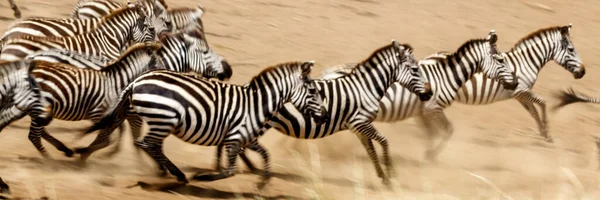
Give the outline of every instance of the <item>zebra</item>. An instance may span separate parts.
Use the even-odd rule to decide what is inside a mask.
[[[381,169],[376,152],[367,148],[367,142],[372,146],[371,140],[376,140],[383,148],[384,163],[387,168],[389,175],[394,170],[389,156],[389,149],[386,137],[377,131],[372,123],[377,112],[377,103],[383,96],[387,88],[397,81],[407,87],[423,101],[429,100],[432,94],[428,84],[423,81],[416,62],[412,53],[412,47],[407,44],[401,44],[393,40],[392,43],[376,50],[366,59],[356,65],[352,72],[345,76],[329,80],[315,80],[318,89],[323,93],[330,116],[328,122],[321,125],[315,124],[309,117],[299,117],[297,108],[292,105],[287,105],[272,117],[261,133],[272,127],[292,137],[307,139],[322,138],[343,130],[350,130],[355,133],[366,149],[376,169],[384,184],[389,185],[389,179]],[[216,168],[220,168],[220,161],[222,146],[218,146]],[[243,161],[250,161],[243,157]]]
[[[13,13],[14,17],[18,19],[21,18],[21,13],[19,9],[14,0],[8,0],[8,2],[10,6],[13,11]]]
[[[256,131],[260,129],[272,115],[286,103],[290,102],[301,108],[302,114],[313,117],[317,123],[323,123],[322,119],[327,118],[327,111],[324,107],[319,93],[309,75],[314,64],[314,60],[308,62],[290,62],[278,64],[265,69],[253,78],[249,84],[241,86],[203,79],[191,74],[180,73],[163,70],[151,72],[140,76],[121,93],[119,103],[110,109],[101,121],[94,124],[87,132],[103,129],[92,145],[97,142],[106,142],[107,135],[125,119],[132,116],[141,118],[148,123],[150,129],[149,133],[135,141],[135,145],[150,155],[159,165],[161,169],[168,169],[170,173],[176,176],[179,182],[188,183],[187,177],[162,153],[162,143],[166,137],[172,134],[189,143],[208,146],[225,145],[230,155],[228,169],[216,174],[200,174],[195,179],[210,181],[231,177],[235,174],[235,160],[241,148],[247,147],[260,152],[265,160],[265,173],[259,187],[265,186],[269,179],[269,157],[267,151],[262,146],[249,144],[258,144]]]
[[[314,139],[326,137],[338,131],[348,128],[356,132],[362,132],[366,134],[357,135],[373,161],[378,176],[383,179],[384,184],[389,184],[388,178],[394,175],[394,170],[387,151],[387,141],[384,136],[377,132],[370,122],[375,120],[382,121],[389,118],[392,113],[398,120],[419,114],[425,119],[433,120],[429,125],[435,125],[435,116],[445,120],[442,109],[449,106],[456,94],[459,87],[475,73],[481,71],[491,78],[498,79],[506,88],[514,88],[518,82],[502,58],[498,53],[496,45],[497,37],[496,33],[492,30],[486,39],[473,39],[464,43],[453,53],[440,53],[420,61],[413,71],[419,70],[430,86],[434,96],[430,99],[415,95],[419,93],[414,86],[402,86],[407,83],[397,82],[389,85],[389,87],[379,89],[378,98],[368,102],[374,107],[362,111],[369,114],[367,125],[360,126],[354,125],[352,120],[360,120],[364,118],[353,119],[347,118],[348,108],[341,107],[340,104],[349,105],[350,100],[341,104],[341,92],[339,87],[328,86],[328,82],[343,80],[360,69],[361,64],[351,64],[345,65],[344,69],[354,68],[344,75],[336,77],[331,76],[327,79],[321,79],[319,86],[324,85],[320,89],[325,90],[328,105],[334,105],[340,108],[329,107],[332,118],[332,122],[324,126],[316,126],[305,122],[306,120],[295,117],[295,109],[291,106],[279,111],[275,118],[270,121],[266,127],[273,127],[280,132],[292,137],[304,139]],[[378,140],[384,148],[384,161],[388,173],[386,177],[378,162],[375,150],[370,139]],[[217,168],[220,161],[220,150],[217,150]],[[249,162],[245,163],[251,170],[254,166]],[[250,161],[246,158],[241,159],[245,161]],[[333,123],[336,119],[340,122]],[[348,97],[348,91],[344,94]],[[336,96],[334,92],[340,93]]]
[[[172,32],[184,30],[198,26],[202,28],[204,27],[202,22],[201,17],[205,12],[205,8],[201,5],[197,5],[196,8],[186,8],[186,7],[170,9],[167,10],[167,16],[171,21],[172,29],[170,29]],[[98,0],[84,1],[80,0],[73,10],[72,15],[73,18],[85,19],[101,17],[109,13],[113,10],[118,8],[123,5],[119,2],[111,0]],[[164,2],[161,4],[166,5]]]
[[[514,98],[526,109],[536,122],[541,135],[548,142],[554,141],[548,132],[546,108],[546,101],[541,97],[533,92],[532,89],[538,77],[539,73],[546,64],[552,60],[573,74],[575,79],[581,79],[585,74],[585,67],[578,54],[570,38],[570,31],[573,24],[569,24],[564,26],[558,26],[543,28],[529,34],[517,42],[512,49],[501,54],[516,73],[519,83],[516,89],[512,90],[501,87],[499,83],[486,77],[479,73],[476,74],[458,90],[457,101],[463,104],[476,105],[483,105]],[[398,93],[393,91],[389,94],[393,96],[387,104],[382,106],[397,112],[388,112],[381,117],[378,121],[394,121],[403,119],[406,115],[402,115],[396,111],[407,106],[405,101],[410,102],[411,101],[406,99],[398,100],[394,98],[402,98],[401,96],[395,96],[391,94]],[[349,70],[340,68],[336,73],[341,74]],[[534,105],[535,103],[540,107],[541,117]],[[337,76],[334,72],[328,76]],[[335,71],[334,68],[329,71]],[[402,95],[401,91],[398,95]],[[394,105],[390,105],[392,101]]]
[[[112,18],[122,18],[126,20],[131,20],[137,18],[130,15],[135,15],[135,12],[121,12],[120,9],[128,9],[128,7],[126,6],[114,11],[118,13],[114,15],[106,15],[102,17],[82,20],[69,18],[57,18],[35,17],[30,17],[13,22],[4,32],[0,40],[1,41],[25,35],[45,37],[51,36],[60,37],[68,37],[87,33],[91,32],[108,20],[106,17],[110,16]],[[150,1],[143,1],[148,5],[139,5],[144,8],[151,9],[148,16],[152,19],[156,18],[155,13],[166,12],[162,7],[158,8],[159,4],[156,6],[152,3],[154,0]],[[170,31],[172,28],[167,26],[165,21],[161,20],[154,20],[153,24],[157,32],[156,31],[157,36],[166,31]],[[152,11],[157,9],[160,11]]]
[[[112,61],[116,60],[121,54],[128,41],[132,41],[134,43],[150,41],[155,41],[156,33],[153,26],[145,15],[143,10],[137,5],[133,4],[128,8],[120,10],[120,12],[133,12],[126,18],[118,18],[108,17],[104,25],[93,31],[88,33],[69,37],[49,37],[23,36],[6,40],[2,48],[0,55],[0,60],[14,60],[21,59],[37,51],[52,49],[67,49],[91,55],[102,56]],[[118,15],[119,12],[114,12],[110,15]]]
[[[44,157],[49,157],[40,140],[42,137],[70,158],[73,154],[73,151],[47,133],[44,128],[53,118],[70,121],[76,121],[88,119],[93,121],[99,119],[104,111],[115,101],[118,96],[119,91],[123,88],[132,80],[143,73],[157,66],[157,60],[154,54],[161,46],[157,43],[139,43],[132,46],[117,60],[103,70],[83,69],[60,63],[50,63],[42,61],[30,61],[32,69],[31,74],[35,79],[41,92],[40,100],[44,109],[45,113],[49,116],[43,125],[36,122],[43,120],[32,120],[29,135],[29,139]]]
[[[108,15],[112,12],[126,6],[131,3],[127,1],[127,5],[116,1],[108,0],[79,0],[75,6],[71,14],[70,18],[82,20],[98,18]],[[145,9],[149,16],[153,18],[155,25],[160,24],[165,26],[156,26],[159,33],[163,31],[168,31],[172,30],[172,23],[171,19],[167,14],[167,3],[163,0],[139,0],[133,3],[142,5]]]
[[[32,61],[41,62],[44,70],[38,73],[34,70],[33,75],[45,73],[52,74],[63,74],[55,70],[45,69],[52,67],[59,67],[59,69],[68,69],[75,74],[92,74],[96,76],[90,76],[90,80],[78,80],[85,83],[78,87],[85,87],[87,91],[95,89],[105,93],[95,98],[91,98],[83,91],[73,85],[61,85],[61,83],[73,83],[69,79],[77,77],[68,77],[62,82],[51,78],[39,80],[43,97],[52,105],[52,109],[46,108],[60,119],[74,121],[89,119],[93,121],[116,99],[118,93],[125,85],[110,86],[110,81],[101,81],[101,79],[110,79],[105,73],[121,68],[126,71],[130,71],[136,67],[145,66],[141,63],[129,62],[127,55],[132,54],[129,60],[138,58],[134,53],[145,49],[141,44],[136,44],[123,54],[120,60],[128,61],[122,64],[115,62],[101,69],[101,71],[90,69],[79,69],[72,66],[64,67],[64,63],[49,63],[42,61]],[[208,78],[216,77],[222,80],[229,79],[232,74],[231,68],[226,62],[218,63],[211,54],[215,53],[204,43],[203,36],[199,30],[191,30],[186,33],[170,34],[166,35],[161,39],[162,44],[156,44],[162,47],[156,54],[156,59],[162,64],[164,69],[182,72],[194,72]],[[69,157],[73,156],[73,151],[47,133],[42,127],[36,126],[32,123],[32,137],[36,136],[32,141],[44,157],[48,157],[45,149],[39,145],[39,134],[50,143]],[[73,101],[84,102],[85,98],[97,100],[95,104],[87,104],[88,107],[77,107]],[[130,121],[132,132],[136,133],[140,131],[142,124],[137,121]],[[125,83],[136,77],[136,73],[129,72],[130,77],[112,77]],[[65,92],[61,90],[67,90],[69,94],[78,96],[84,99],[69,101],[65,99]],[[88,157],[84,156],[80,159],[84,160]],[[102,98],[106,101],[101,102]]]

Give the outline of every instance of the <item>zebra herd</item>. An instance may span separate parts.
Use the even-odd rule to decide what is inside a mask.
[[[235,173],[238,154],[250,169],[256,169],[244,152],[248,149],[261,154],[264,164],[260,188],[268,183],[270,176],[270,157],[266,148],[258,140],[270,127],[288,136],[303,139],[323,138],[343,130],[355,133],[373,163],[377,174],[386,186],[395,172],[386,137],[373,126],[374,121],[393,122],[415,117],[422,122],[430,137],[425,159],[435,160],[453,133],[452,125],[443,110],[455,102],[476,105],[487,104],[513,98],[519,101],[537,122],[540,133],[548,142],[552,142],[547,123],[545,100],[531,91],[540,71],[551,59],[573,74],[575,80],[584,77],[585,68],[570,38],[571,25],[543,28],[524,37],[509,52],[500,52],[497,47],[498,36],[493,29],[484,37],[466,41],[453,52],[438,52],[417,61],[410,45],[393,40],[360,61],[327,68],[317,80],[310,77],[314,61],[291,61],[267,67],[244,85],[224,83],[234,74],[227,60],[211,49],[207,42],[202,21],[204,7],[186,8],[169,8],[164,0],[140,0],[124,3],[108,0],[78,0],[70,18],[29,17],[12,22],[0,38],[0,75],[2,82],[0,90],[0,130],[29,114],[31,120],[29,139],[43,157],[50,157],[40,141],[45,140],[69,157],[78,154],[83,162],[94,152],[110,145],[110,135],[120,127],[118,139],[124,134],[123,121],[128,122],[137,147],[153,158],[162,174],[169,172],[184,184],[188,178],[162,152],[163,140],[171,134],[190,144],[218,147],[215,168],[220,172],[195,175],[195,180],[210,181],[232,177]],[[45,130],[54,118],[69,121],[91,120],[95,124],[79,136],[100,131],[91,145],[72,150]],[[573,90],[563,94],[561,106],[576,102],[600,102]],[[373,141],[383,146],[383,162],[380,163]],[[223,170],[220,165],[223,148],[227,151],[227,167]],[[144,121],[149,127],[148,133],[141,132]],[[9,0],[17,16],[18,8]],[[437,136],[442,137],[439,143],[434,142]]]

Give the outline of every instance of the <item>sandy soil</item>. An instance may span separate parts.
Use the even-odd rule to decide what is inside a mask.
[[[446,110],[456,132],[436,164],[423,161],[425,134],[412,119],[393,124],[377,123],[376,127],[388,137],[398,175],[393,181],[393,190],[386,189],[381,183],[360,143],[347,131],[322,140],[302,141],[283,136],[272,130],[261,141],[272,153],[275,176],[268,187],[261,191],[254,188],[259,178],[241,166],[241,173],[230,179],[207,183],[193,182],[184,188],[175,189],[171,192],[150,192],[137,188],[125,188],[139,181],[173,181],[155,176],[154,166],[147,156],[140,157],[132,147],[130,136],[123,141],[127,148],[111,159],[103,158],[100,152],[94,155],[85,166],[63,156],[50,145],[45,143],[54,159],[44,161],[27,138],[28,117],[5,129],[0,136],[0,176],[12,186],[13,197],[34,198],[46,196],[52,199],[205,199],[254,198],[397,199],[576,199],[582,197],[596,199],[600,197],[600,184],[596,147],[592,138],[598,126],[597,113],[600,107],[592,105],[574,105],[549,115],[551,132],[555,139],[553,144],[542,142],[532,117],[514,100],[483,106],[466,106],[457,104]],[[466,40],[486,36],[490,29],[495,29],[499,36],[499,49],[506,51],[521,37],[540,28],[573,23],[572,37],[577,49],[588,68],[587,76],[576,82],[570,73],[553,63],[547,64],[534,91],[545,97],[551,107],[558,101],[550,95],[571,85],[591,95],[597,94],[593,86],[600,83],[595,78],[600,71],[596,68],[600,60],[593,56],[600,53],[600,47],[589,45],[600,41],[595,30],[600,30],[598,15],[600,3],[596,0],[559,1],[549,0],[527,3],[523,1],[449,1],[301,0],[295,1],[255,0],[205,1],[167,0],[171,7],[203,5],[207,8],[204,20],[211,46],[228,59],[234,68],[233,83],[244,83],[260,69],[275,63],[296,60],[317,60],[314,76],[327,66],[362,60],[378,47],[385,45],[392,39],[412,44],[417,58],[439,51],[453,51]],[[198,171],[213,169],[214,148],[190,145],[170,136],[165,143],[166,155],[189,176]],[[76,0],[16,0],[25,16],[66,17]],[[87,127],[91,123],[55,121],[47,130],[71,147],[87,145],[93,137],[74,142],[75,129]],[[0,27],[6,27],[12,20],[12,12],[5,2],[1,2]],[[253,161],[260,166],[261,160],[251,153]],[[550,9],[539,8],[538,2]]]

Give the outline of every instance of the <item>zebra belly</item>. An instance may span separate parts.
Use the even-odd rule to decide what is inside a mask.
[[[269,126],[277,130],[281,133],[288,136],[301,139],[317,139],[326,137],[340,131],[348,129],[348,128],[345,122],[348,119],[342,115],[332,115],[328,122],[327,122],[318,126],[310,116],[304,116],[292,103],[286,103],[282,109],[268,122]],[[332,110],[330,105],[329,111],[339,112],[335,110]]]
[[[512,91],[505,90],[501,84],[497,81],[484,77],[482,73],[477,73],[458,90],[456,101],[464,104],[475,105],[483,105],[505,100],[512,98]]]
[[[387,90],[385,95],[380,101],[379,110],[377,114],[376,121],[387,122],[400,121],[411,117],[416,115],[420,113],[420,109],[423,104],[419,99],[419,97],[406,88],[397,83],[395,83]]]

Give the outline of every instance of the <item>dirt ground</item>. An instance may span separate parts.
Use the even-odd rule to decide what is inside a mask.
[[[600,199],[600,181],[596,146],[592,137],[597,129],[600,106],[579,104],[549,114],[551,134],[556,138],[552,144],[542,141],[533,119],[516,101],[510,100],[484,106],[454,105],[445,112],[454,124],[455,133],[436,163],[423,162],[425,133],[412,119],[392,124],[376,122],[376,127],[389,138],[397,174],[391,191],[383,186],[366,154],[356,137],[345,131],[325,139],[304,141],[286,137],[272,130],[260,141],[270,150],[275,177],[263,191],[254,188],[260,177],[250,173],[241,165],[241,173],[229,179],[212,182],[193,182],[185,187],[166,192],[151,192],[138,188],[125,188],[139,181],[153,182],[171,180],[157,177],[151,159],[138,156],[128,136],[123,142],[126,148],[113,158],[103,158],[100,152],[91,157],[85,166],[78,164],[74,158],[66,158],[46,142],[54,160],[43,160],[27,138],[29,118],[18,121],[0,133],[0,176],[11,186],[14,198],[87,199],[220,199],[238,198],[255,199],[270,198],[293,199],[535,199]],[[552,93],[572,86],[587,94],[600,96],[593,87],[600,83],[597,78],[600,48],[592,45],[600,41],[595,31],[600,30],[600,2],[593,0],[564,1],[554,0],[524,1],[451,1],[299,0],[295,1],[259,0],[200,1],[166,0],[170,7],[203,5],[208,9],[203,19],[211,46],[230,61],[234,69],[233,83],[245,83],[262,68],[276,63],[297,60],[316,60],[315,76],[327,66],[363,60],[375,49],[387,44],[393,39],[412,45],[418,58],[440,51],[453,51],[468,39],[486,37],[490,29],[495,29],[499,37],[499,48],[505,52],[520,38],[540,28],[573,23],[572,39],[588,69],[586,77],[575,81],[572,75],[555,63],[547,64],[534,91],[546,98],[550,107],[557,103]],[[165,154],[190,177],[197,171],[213,169],[215,148],[190,145],[170,136],[165,143]],[[25,16],[67,17],[77,0],[15,0]],[[90,122],[66,122],[56,120],[47,130],[72,148],[91,143],[92,136],[75,142],[76,130],[90,126]],[[0,2],[0,27],[6,27],[12,20],[12,13],[6,2]],[[263,164],[256,154],[250,156],[259,167]]]

